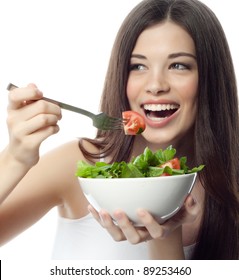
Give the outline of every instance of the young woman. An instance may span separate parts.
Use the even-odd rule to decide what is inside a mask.
[[[95,139],[84,139],[65,144],[42,157],[38,163],[21,181],[0,209],[0,242],[5,242],[34,223],[53,207],[57,206],[59,211],[59,221],[53,253],[53,258],[76,259],[139,259],[148,258],[147,251],[149,247],[150,257],[173,259],[179,258],[204,259],[238,259],[239,246],[238,235],[239,230],[238,209],[239,173],[237,168],[239,141],[238,105],[235,76],[231,58],[226,39],[220,24],[213,13],[203,4],[196,0],[145,0],[135,7],[122,24],[113,48],[101,103],[101,111],[119,118],[124,110],[133,110],[143,115],[146,123],[146,130],[139,136],[126,136],[123,131],[98,131]],[[77,161],[82,159],[91,162],[102,160],[108,162],[128,160],[133,156],[142,153],[146,146],[153,150],[166,147],[171,144],[176,148],[179,156],[187,156],[189,166],[203,164],[207,166],[199,175],[198,181],[184,207],[176,217],[171,219],[163,226],[158,225],[149,214],[142,209],[138,212],[146,228],[141,231],[132,227],[123,212],[114,213],[120,227],[114,226],[107,213],[103,212],[100,219],[97,213],[90,207],[94,217],[110,232],[114,239],[121,240],[126,238],[130,241],[115,242],[104,228],[100,227],[93,217],[88,213],[88,204],[82,192],[75,174]],[[15,109],[11,114],[22,114],[21,110]],[[167,110],[162,110],[162,104],[166,104]],[[25,89],[15,89],[15,94]],[[151,238],[150,242],[139,242]],[[133,245],[129,243],[140,243]]]
[[[114,154],[113,160],[127,160],[136,151],[138,146],[163,147],[173,143],[179,153],[189,155],[189,161],[191,165],[203,163],[207,166],[199,176],[199,180],[193,194],[195,202],[189,201],[187,207],[192,219],[172,219],[162,226],[158,225],[145,210],[139,213],[148,231],[143,231],[133,227],[123,213],[119,212],[115,213],[115,217],[121,229],[115,226],[105,212],[101,212],[101,220],[91,207],[96,219],[110,232],[114,239],[119,240],[127,238],[131,243],[136,243],[147,238],[156,238],[149,247],[153,248],[152,257],[181,258],[180,243],[182,226],[182,245],[194,244],[192,259],[237,259],[239,254],[238,233],[238,213],[239,207],[238,200],[239,182],[237,166],[238,158],[238,103],[235,77],[229,49],[221,26],[214,14],[203,4],[198,1],[163,1],[144,1],[135,8],[126,19],[117,37],[108,75],[105,94],[103,98],[102,110],[110,112],[111,103],[107,102],[113,84],[118,91],[119,99],[119,110],[125,110],[130,108],[144,115],[147,126],[141,137],[121,139],[112,137],[106,142],[107,134],[100,132],[97,136],[105,141],[107,153]],[[176,104],[177,111],[168,117],[162,113],[153,111],[155,103]],[[122,97],[123,91],[128,98],[128,104]],[[162,254],[170,251],[170,256]],[[176,228],[172,235],[168,233]],[[195,205],[190,209],[189,204]],[[173,251],[168,249],[178,248]],[[117,142],[117,146],[112,144]]]
[[[42,98],[42,93],[33,85],[29,85],[27,89],[19,91],[17,95],[10,93],[9,96],[9,104],[8,108],[9,114],[8,122],[9,132],[9,144],[0,154],[0,176],[1,180],[0,197],[0,202],[1,204],[22,178],[27,173],[29,169],[37,163],[39,159],[39,147],[43,140],[44,140],[51,135],[57,133],[59,130],[57,123],[61,116],[61,112],[59,106],[38,100]],[[19,118],[19,114],[13,114],[17,110],[22,110],[21,118]],[[31,102],[34,100],[39,102]]]
[[[227,42],[221,26],[214,14],[203,4],[198,1],[181,1],[153,0],[142,2],[128,15],[117,37],[106,84],[106,90],[102,103],[102,110],[110,112],[111,105],[108,100],[114,83],[114,93],[118,91],[118,111],[126,110],[130,108],[144,115],[147,126],[141,137],[119,139],[112,136],[106,141],[107,133],[98,132],[98,137],[103,139],[106,144],[107,154],[115,154],[114,160],[128,160],[130,155],[134,154],[138,147],[147,145],[154,149],[172,144],[176,147],[179,153],[187,155],[192,166],[201,163],[206,165],[205,169],[199,176],[199,180],[193,194],[194,202],[188,201],[187,209],[192,215],[181,220],[177,217],[172,219],[162,226],[158,225],[145,210],[139,213],[148,231],[143,231],[133,227],[123,213],[119,212],[115,213],[115,217],[121,229],[115,226],[105,212],[100,213],[102,219],[91,209],[95,217],[111,234],[116,240],[127,239],[134,244],[146,238],[158,238],[157,242],[151,242],[153,250],[152,257],[167,257],[162,253],[167,251],[166,242],[168,238],[160,239],[169,235],[168,245],[172,241],[169,232],[173,229],[177,229],[176,241],[179,245],[175,251],[175,257],[180,257],[180,226],[182,226],[182,241],[184,245],[194,244],[192,259],[237,259],[239,255],[238,235],[239,231],[238,210],[239,174],[237,166],[238,156],[238,103],[235,76],[232,62]],[[154,104],[176,104],[177,111],[169,116],[159,112],[155,113]],[[128,98],[128,103],[123,100],[123,91]],[[121,84],[117,83],[117,77],[122,77]],[[112,144],[117,141],[117,145]],[[174,248],[175,244],[171,243]]]

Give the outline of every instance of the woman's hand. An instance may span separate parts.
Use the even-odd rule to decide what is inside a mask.
[[[42,96],[42,93],[35,85],[31,84],[24,88],[17,88],[9,92],[9,99],[7,123],[9,134],[9,144],[7,148],[8,154],[12,156],[13,159],[30,167],[36,164],[39,159],[39,149],[41,142],[51,135],[57,133],[59,130],[57,123],[61,118],[61,111],[60,107],[54,104],[41,100]]]
[[[199,204],[195,203],[191,195],[189,195],[185,201],[184,205],[179,212],[170,219],[163,224],[160,225],[153,217],[150,213],[143,209],[138,209],[137,212],[139,219],[144,226],[145,227],[135,227],[123,211],[119,210],[115,211],[113,215],[114,219],[116,222],[115,224],[112,219],[108,213],[104,210],[100,210],[99,214],[90,204],[88,208],[92,214],[94,218],[98,221],[100,225],[106,229],[111,235],[115,241],[121,241],[127,239],[130,243],[135,244],[152,239],[158,238],[163,239],[170,235],[174,230],[182,225],[182,224],[192,222],[195,220],[200,210]]]
[[[182,225],[185,223],[191,223],[196,219],[200,212],[201,207],[196,203],[190,194],[185,201],[184,205],[179,212],[170,219],[161,225],[144,209],[138,209],[137,212],[139,218],[144,227],[135,227],[130,221],[123,211],[118,210],[114,212],[113,216],[116,223],[114,223],[111,217],[106,211],[102,210],[98,213],[90,204],[88,208],[92,215],[99,223],[103,227],[108,231],[115,241],[128,240],[130,243],[135,244],[145,241],[149,241],[150,253],[151,258],[158,258],[163,259],[183,258],[182,231]],[[168,252],[171,252],[169,257]]]

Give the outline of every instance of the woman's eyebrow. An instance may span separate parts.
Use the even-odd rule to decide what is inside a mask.
[[[180,52],[176,53],[173,53],[169,55],[168,56],[169,59],[177,58],[183,56],[191,57],[196,60],[196,56],[190,53],[184,52]]]
[[[178,53],[173,53],[168,55],[169,60],[170,59],[177,58],[181,56],[184,56],[191,57],[196,60],[196,56],[190,53],[184,52],[176,52]],[[146,59],[147,59],[147,57],[143,55],[139,54],[133,54],[132,53],[131,58]]]
[[[131,58],[133,58],[146,59],[148,59],[143,55],[137,54],[133,54],[132,53]]]

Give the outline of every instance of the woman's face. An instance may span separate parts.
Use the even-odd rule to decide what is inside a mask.
[[[198,73],[194,42],[190,36],[184,29],[172,22],[164,22],[153,26],[143,31],[137,41],[131,57],[130,66],[130,71],[127,86],[127,95],[131,109],[143,115],[146,123],[146,130],[142,135],[148,142],[161,145],[176,145],[180,139],[189,135],[195,121],[197,106]]]

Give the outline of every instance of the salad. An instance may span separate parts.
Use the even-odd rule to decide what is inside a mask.
[[[204,165],[197,166],[191,169],[186,165],[187,157],[176,158],[176,150],[171,145],[166,150],[159,149],[154,154],[147,146],[144,151],[144,152],[136,157],[132,158],[128,163],[124,161],[120,162],[115,162],[111,164],[108,164],[104,162],[97,162],[94,164],[89,164],[82,160],[77,163],[77,167],[76,176],[84,178],[130,178],[151,177],[166,176],[179,175],[193,173],[201,171],[204,167]]]

